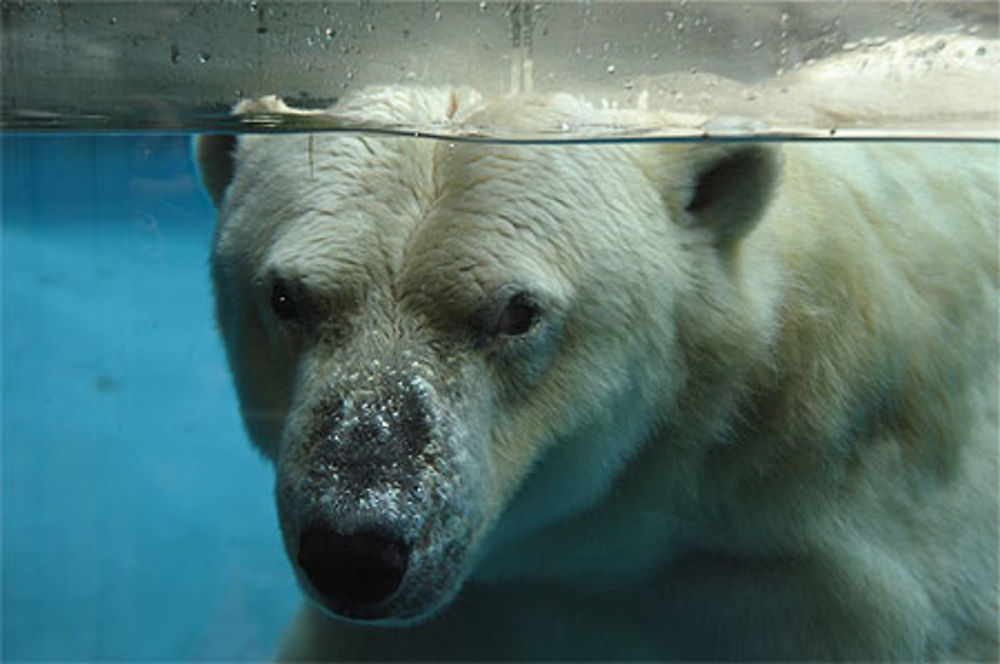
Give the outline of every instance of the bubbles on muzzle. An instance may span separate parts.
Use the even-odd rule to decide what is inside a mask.
[[[334,614],[357,620],[409,620],[435,610],[457,592],[464,574],[465,556],[479,523],[479,467],[451,413],[428,381],[417,375],[382,370],[357,379],[332,382],[307,413],[307,439],[288,443],[299,448],[288,453],[279,465],[278,499],[286,547],[306,591],[321,607]]]

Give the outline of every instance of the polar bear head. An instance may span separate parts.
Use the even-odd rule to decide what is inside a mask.
[[[452,599],[491,546],[531,535],[600,502],[639,448],[664,441],[663,426],[680,420],[692,390],[708,390],[760,331],[762,306],[746,303],[740,246],[765,209],[778,167],[774,151],[763,145],[510,145],[340,133],[202,138],[195,147],[203,181],[219,212],[212,262],[218,317],[247,427],[255,445],[277,465],[276,497],[285,545],[304,590],[328,612],[355,620],[404,623],[426,618]],[[391,88],[364,92],[339,111],[401,124],[446,121],[461,112],[469,124],[546,125],[594,120],[590,108],[569,97],[503,101],[466,110],[450,91]]]

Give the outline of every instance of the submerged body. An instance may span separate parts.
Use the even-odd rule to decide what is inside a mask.
[[[996,146],[925,144],[494,145],[334,135],[201,139],[198,149],[203,178],[221,212],[212,262],[219,319],[251,438],[277,466],[276,494],[286,547],[310,602],[288,634],[282,656],[289,659],[723,659],[988,659],[997,657],[998,154]],[[559,124],[596,112],[568,96],[484,105],[466,92],[392,88],[364,92],[339,111],[396,123],[447,121]]]

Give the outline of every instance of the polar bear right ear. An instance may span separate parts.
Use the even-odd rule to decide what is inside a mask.
[[[217,209],[220,205],[226,190],[233,178],[235,168],[234,159],[234,154],[237,144],[237,137],[231,134],[219,135],[211,135],[207,134],[198,136],[195,140],[194,153],[197,168],[202,184]]]
[[[737,142],[692,148],[684,161],[686,173],[682,177],[681,219],[685,226],[704,228],[711,232],[717,247],[725,248],[733,246],[752,229],[763,215],[779,178],[780,168],[780,151],[774,144]]]

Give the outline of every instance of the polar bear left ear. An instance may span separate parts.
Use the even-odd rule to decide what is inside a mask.
[[[202,184],[209,195],[214,205],[218,208],[223,198],[226,189],[232,180],[235,168],[234,155],[238,138],[234,135],[200,135],[195,139],[194,152],[195,160]]]
[[[708,146],[695,146],[688,155],[686,183],[681,201],[680,219],[683,225],[709,229],[717,246],[723,248],[733,246],[753,228],[762,216],[778,181],[780,168],[780,150],[773,144],[730,143]]]

